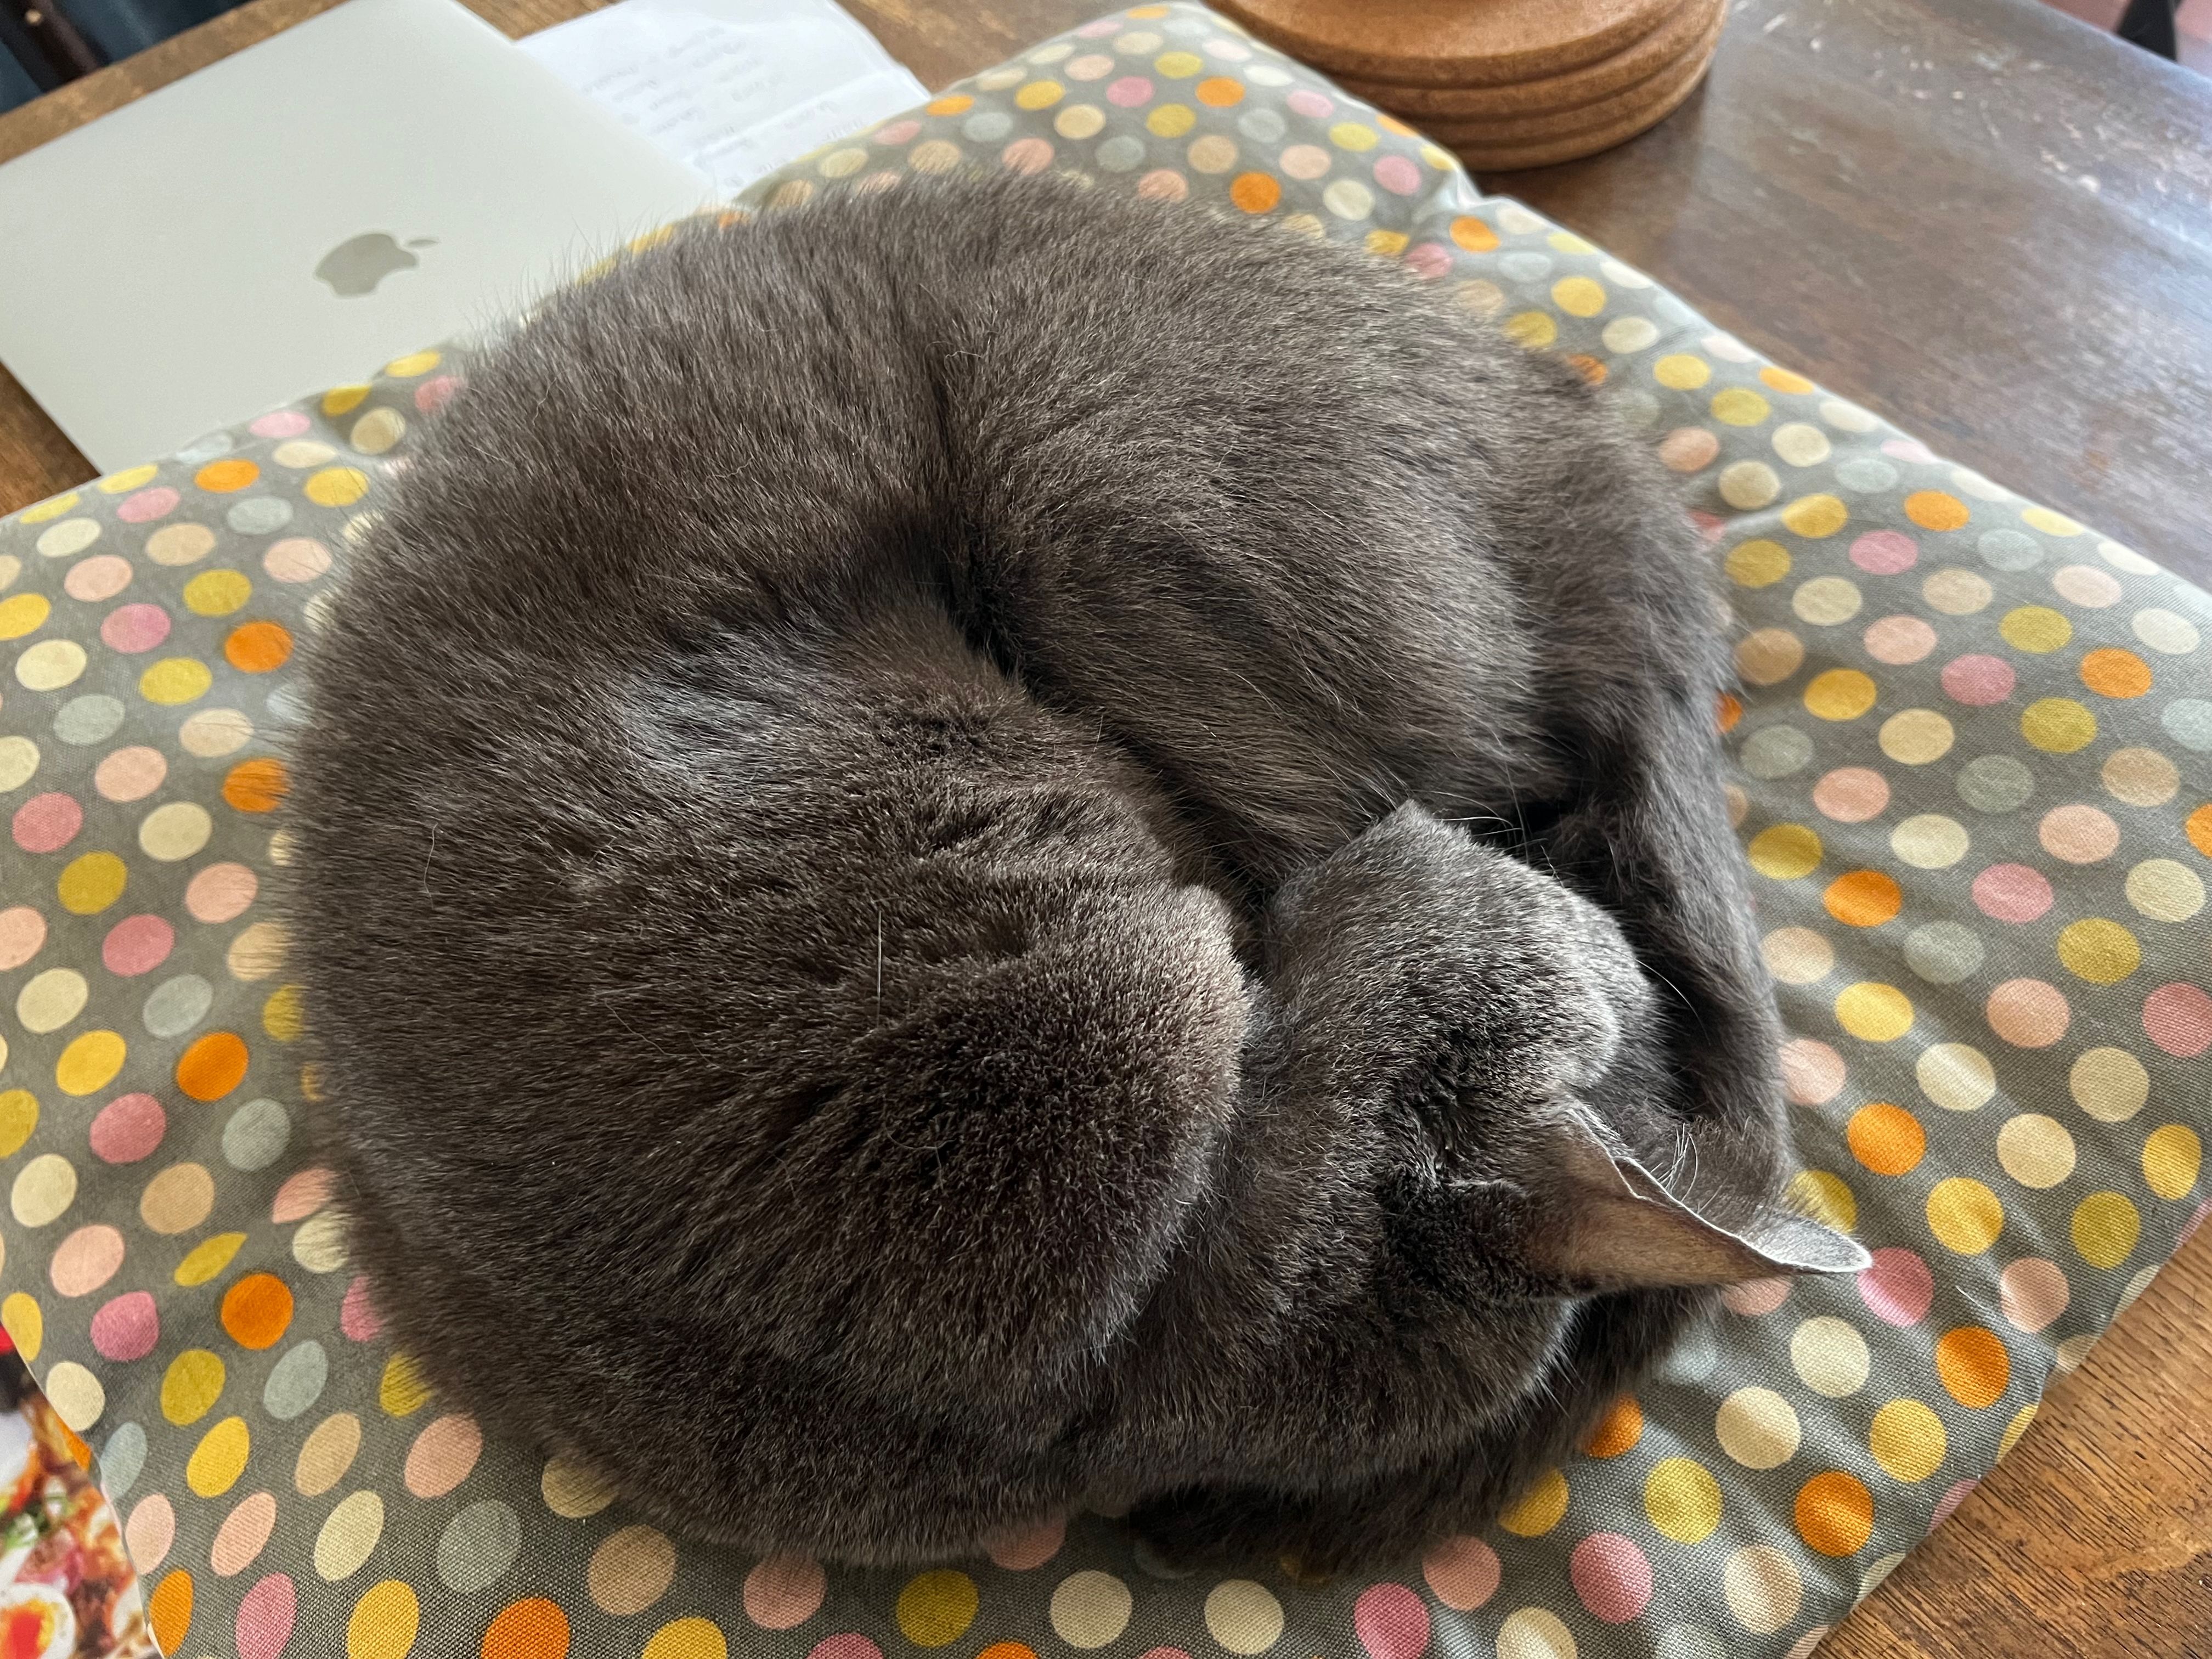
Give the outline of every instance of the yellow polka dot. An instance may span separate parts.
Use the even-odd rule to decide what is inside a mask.
[[[65,866],[57,881],[57,894],[64,908],[75,915],[86,915],[96,914],[117,902],[127,885],[128,870],[123,860],[112,853],[99,852],[82,854]]]
[[[96,480],[95,487],[103,493],[113,495],[134,490],[153,481],[159,472],[158,465],[146,463]]]
[[[1669,1457],[1655,1465],[1646,1478],[1644,1505],[1651,1525],[1663,1535],[1685,1545],[1702,1542],[1718,1525],[1722,1510],[1722,1493],[1717,1480],[1701,1463],[1687,1457]]]
[[[1783,508],[1780,515],[1785,526],[1796,535],[1809,539],[1822,538],[1839,532],[1849,520],[1849,510],[1840,500],[1832,495],[1818,494],[1800,498]]]
[[[1711,368],[1704,360],[1689,354],[1672,354],[1659,359],[1653,366],[1654,378],[1662,385],[1674,390],[1693,390],[1702,386],[1711,379]]]
[[[304,1030],[304,1018],[299,987],[288,985],[279,988],[264,1005],[262,1021],[264,1030],[275,1040],[289,1042],[296,1040]]]
[[[372,388],[368,384],[351,384],[330,389],[323,396],[320,401],[321,412],[327,416],[339,416],[356,408],[370,395]]]
[[[241,573],[233,569],[214,569],[199,574],[186,583],[182,592],[187,608],[198,616],[213,617],[232,614],[244,605],[252,594],[252,581]]]
[[[1913,1026],[1914,1009],[1910,999],[1894,986],[1872,981],[1862,981],[1848,988],[1838,995],[1834,1006],[1838,1022],[1851,1035],[1867,1042],[1887,1042],[1903,1036]]]
[[[1340,148],[1356,152],[1362,152],[1373,149],[1379,141],[1379,137],[1373,129],[1358,122],[1343,122],[1333,125],[1329,130],[1330,141]]]
[[[1377,228],[1368,232],[1363,240],[1363,245],[1370,253],[1387,258],[1402,253],[1410,239],[1402,233]]]
[[[51,603],[43,594],[26,592],[0,602],[0,640],[15,640],[32,633],[43,624],[51,612]]]
[[[2032,653],[2046,653],[2063,647],[2072,638],[2072,624],[2063,614],[2048,607],[2032,605],[2018,607],[2007,613],[2000,623],[2000,632],[2006,641],[2017,649]]]
[[[1571,315],[1583,318],[1595,316],[1603,309],[1607,301],[1606,291],[1599,283],[1586,276],[1571,276],[1560,280],[1553,285],[1551,294],[1553,303]]]
[[[1996,1194],[1980,1182],[1966,1177],[1951,1177],[1941,1182],[1931,1190],[1926,1203],[1926,1216],[1932,1233],[1948,1249],[1966,1255],[1979,1255],[1990,1249],[2001,1233],[2004,1210]]]
[[[386,364],[384,373],[389,377],[399,379],[413,378],[427,373],[441,362],[441,354],[434,349],[425,349],[397,358]]]
[[[1199,73],[1205,67],[1203,58],[1197,54],[1185,51],[1172,51],[1163,54],[1155,59],[1153,67],[1161,76],[1173,79],[1188,78]]]
[[[1877,1463],[1895,1480],[1911,1484],[1924,1480],[1942,1468],[1948,1454],[1948,1436],[1936,1413],[1917,1400],[1899,1399],[1885,1405],[1875,1415],[1869,1432],[1869,1448]]]
[[[2069,924],[2058,933],[2056,950],[2062,963],[2078,977],[2096,985],[2114,985],[2131,975],[2141,963],[2141,948],[2133,933],[2119,923],[2101,918],[2087,918]]]
[[[1191,130],[1196,120],[1195,113],[1188,106],[1170,103],[1155,109],[1146,117],[1146,126],[1153,135],[1165,138],[1179,137]]]
[[[2146,1183],[2157,1197],[2171,1201],[2185,1198],[2195,1187],[2201,1170],[2202,1147],[2197,1133],[2185,1126],[2172,1123],[2154,1130],[2146,1139],[2141,1161]]]
[[[191,1287],[210,1281],[224,1271],[246,1239],[243,1232],[228,1232],[210,1237],[190,1250],[173,1272],[174,1281],[181,1286]]]
[[[726,1639],[719,1626],[705,1617],[694,1615],[674,1620],[662,1626],[646,1644],[641,1659],[726,1659],[729,1650]]]
[[[2008,1455],[2033,1422],[2038,1408],[2036,1405],[2031,1404],[2021,1408],[2008,1425],[1999,1439],[1996,1455],[2001,1459]]]
[[[1522,345],[1532,349],[1542,349],[1553,343],[1557,337],[1557,323],[1550,314],[1540,310],[1530,310],[1515,315],[1503,325],[1504,331]]]
[[[2055,537],[2069,538],[2082,533],[2082,526],[2072,520],[2045,507],[2031,507],[2021,509],[2021,520],[2033,528]]]
[[[56,1085],[66,1094],[82,1097],[105,1087],[120,1071],[128,1053],[125,1040],[114,1030],[100,1030],[83,1033],[67,1044],[55,1064]]]
[[[204,1435],[187,1462],[186,1481],[192,1492],[201,1498],[215,1498],[230,1490],[243,1472],[250,1453],[251,1436],[244,1419],[234,1415],[219,1422]]]
[[[1858,1211],[1854,1193],[1840,1177],[1829,1171],[1810,1170],[1801,1171],[1792,1177],[1785,1190],[1788,1201],[1795,1209],[1842,1231],[1855,1231]]]
[[[1780,544],[1762,538],[1741,544],[1728,554],[1725,567],[1730,580],[1740,586],[1751,588],[1766,587],[1787,576],[1791,568],[1791,556]]]
[[[367,474],[358,468],[339,466],[325,469],[312,475],[303,487],[303,492],[311,501],[324,507],[338,507],[349,506],[361,500],[368,493],[368,481]]]
[[[976,1616],[980,1595],[974,1581],[964,1573],[945,1568],[922,1572],[908,1582],[896,1598],[896,1618],[901,1632],[917,1646],[934,1648],[948,1645],[966,1632]]]
[[[1765,398],[1747,388],[1731,387],[1716,394],[1710,404],[1713,417],[1727,425],[1743,427],[1755,425],[1767,418],[1771,408]]]
[[[204,694],[212,684],[212,672],[205,664],[191,658],[171,658],[153,664],[140,678],[137,689],[146,700],[159,705],[173,706],[192,702]]]
[[[43,1349],[43,1315],[35,1300],[25,1292],[16,1291],[0,1300],[0,1325],[26,1361],[35,1362]]]
[[[188,1349],[173,1358],[164,1375],[160,1395],[161,1408],[168,1423],[179,1426],[191,1425],[206,1414],[218,1401],[227,1381],[226,1365],[219,1356],[204,1349]]]
[[[1814,391],[1814,383],[1801,375],[1787,370],[1771,366],[1760,369],[1759,380],[1771,389],[1789,394],[1803,395]]]
[[[2071,1220],[2071,1235],[2075,1249],[2088,1264],[2105,1270],[2117,1267],[2133,1253],[2141,1232],[2141,1217],[2134,1203],[2121,1193],[2106,1191],[2091,1194],[2077,1206]]]
[[[1065,90],[1061,84],[1054,81],[1047,79],[1032,82],[1024,86],[1015,94],[1014,101],[1019,108],[1028,111],[1042,110],[1057,103],[1064,95]]]
[[[1570,1501],[1570,1490],[1563,1474],[1556,1468],[1547,1470],[1498,1517],[1498,1524],[1509,1532],[1522,1537],[1538,1537],[1551,1532],[1565,1516]]]
[[[2048,753],[2066,754],[2077,751],[2094,739],[2097,730],[2096,716],[2079,702],[2065,698],[2046,698],[2030,704],[2021,715],[2021,727],[2023,737],[2036,749]]]
[[[1968,508],[1957,498],[1943,491],[1924,490],[1910,495],[1904,504],[1907,516],[1917,526],[1930,531],[1947,531],[1960,528],[1969,522],[1971,515]]]
[[[395,1354],[386,1364],[379,1382],[379,1404],[386,1413],[396,1418],[410,1415],[431,1399],[431,1390],[410,1357],[404,1354]]]
[[[10,1157],[25,1145],[35,1129],[40,1117],[40,1103],[29,1091],[19,1088],[0,1091],[0,1158]]]
[[[78,504],[81,496],[76,492],[72,491],[47,500],[24,509],[19,516],[19,521],[26,525],[34,525],[49,521],[60,517]]]
[[[1817,717],[1833,721],[1844,721],[1860,718],[1874,707],[1877,697],[1876,682],[1860,670],[1832,669],[1822,672],[1808,684],[1803,696],[1804,707]]]
[[[370,1588],[356,1603],[347,1626],[347,1659],[408,1659],[420,1627],[420,1603],[413,1588],[398,1580],[386,1580]]]
[[[1808,826],[1786,823],[1771,827],[1753,838],[1748,849],[1748,858],[1754,870],[1771,879],[1796,880],[1811,872],[1820,863],[1823,849],[1820,835]]]

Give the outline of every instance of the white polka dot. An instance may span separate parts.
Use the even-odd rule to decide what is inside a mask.
[[[96,1376],[83,1365],[73,1361],[63,1361],[51,1367],[43,1380],[43,1389],[51,1405],[70,1429],[81,1435],[94,1427],[105,1410],[105,1389]]]
[[[1285,1613],[1276,1597],[1263,1586],[1251,1580],[1238,1579],[1222,1582],[1208,1594],[1204,1605],[1204,1620],[1215,1641],[1231,1653],[1248,1656],[1267,1651],[1282,1637]]]
[[[2183,655],[2197,650],[2202,638],[2197,626],[2173,611],[2154,607],[2137,612],[2130,624],[2137,637],[2148,647],[2165,654]]]
[[[1776,429],[1771,441],[1775,452],[1784,460],[1793,466],[1804,467],[1818,465],[1829,458],[1832,449],[1829,439],[1815,427],[1808,423],[1792,422]]]
[[[1133,1605],[1133,1595],[1122,1580],[1101,1571],[1084,1571],[1071,1575],[1056,1585],[1049,1602],[1049,1616],[1055,1632],[1073,1647],[1085,1650],[1098,1649],[1118,1638],[1129,1622]]]
[[[1572,1633],[1558,1615],[1547,1608],[1534,1606],[1522,1607],[1508,1615],[1500,1626],[1497,1638],[1497,1659],[1577,1659],[1577,1647]]]
[[[1854,1394],[1864,1386],[1870,1372],[1870,1356],[1867,1343],[1858,1331],[1843,1320],[1831,1316],[1819,1316],[1802,1321],[1792,1336],[1790,1348],[1792,1364],[1806,1386],[1827,1398],[1840,1399]]]

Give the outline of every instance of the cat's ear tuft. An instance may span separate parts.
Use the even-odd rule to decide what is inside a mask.
[[[1780,1275],[1855,1273],[1870,1265],[1871,1257],[1856,1242],[1815,1220],[1772,1205],[1762,1206],[1748,1221],[1725,1227],[1701,1214],[1632,1158],[1610,1150],[1577,1114],[1563,1120],[1557,1142],[1558,1214],[1536,1229],[1526,1247],[1531,1266],[1578,1289],[1590,1291],[1735,1284]]]

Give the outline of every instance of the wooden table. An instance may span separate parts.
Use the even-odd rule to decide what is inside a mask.
[[[2212,585],[2212,543],[2203,501],[2212,483],[2212,83],[2105,38],[2032,0],[1739,0],[1706,88],[1659,129],[1621,149],[1570,166],[1486,179],[1654,274],[1724,327],[1972,464]],[[2073,1376],[2060,1380],[2016,1451],[1822,1648],[1823,1659],[2212,1655],[2212,1234],[2207,1226]],[[846,0],[896,55],[933,87],[972,72],[1102,9],[1109,0]],[[0,119],[1,161],[324,8],[331,0],[256,0],[237,11]],[[0,372],[0,512],[84,481],[94,470]],[[518,34],[588,9],[591,0],[471,0],[484,16]]]

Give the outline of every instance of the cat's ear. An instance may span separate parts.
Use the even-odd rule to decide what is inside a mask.
[[[1633,1159],[1609,1150],[1578,1115],[1570,1115],[1559,1126],[1554,1173],[1561,1179],[1559,1213],[1539,1228],[1526,1245],[1531,1265],[1580,1289],[1593,1291],[1736,1284],[1778,1275],[1854,1273],[1866,1268],[1872,1258],[1856,1242],[1808,1217],[1769,1204],[1746,1222],[1727,1228],[1698,1213]]]

